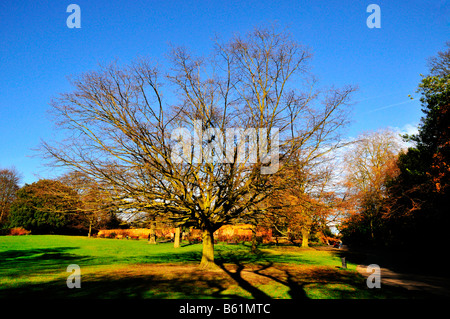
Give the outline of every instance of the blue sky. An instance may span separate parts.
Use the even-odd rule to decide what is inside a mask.
[[[50,140],[57,135],[47,113],[49,100],[59,93],[72,90],[66,77],[97,68],[99,62],[107,62],[117,59],[125,64],[138,56],[149,56],[162,61],[170,43],[187,46],[198,53],[207,53],[211,46],[211,39],[216,33],[227,39],[233,32],[245,32],[256,26],[277,21],[281,27],[288,26],[296,40],[310,47],[314,53],[313,71],[323,86],[359,85],[359,91],[353,96],[354,110],[348,136],[355,136],[364,131],[390,127],[406,130],[416,126],[422,115],[416,89],[423,73],[427,72],[426,59],[445,47],[444,43],[450,39],[450,1],[383,1],[379,0],[277,1],[123,1],[114,0],[102,1],[26,1],[2,0],[0,4],[0,168],[15,166],[23,176],[22,183],[32,183],[40,178],[55,177],[55,171],[44,166],[44,162],[32,149],[37,147],[41,139]],[[381,10],[381,29],[371,29],[366,26],[367,6],[372,3],[379,5]],[[71,3],[78,4],[81,10],[81,29],[68,29],[66,7]],[[408,94],[415,96],[414,100],[408,99]]]

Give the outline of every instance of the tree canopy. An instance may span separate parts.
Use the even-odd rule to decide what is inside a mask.
[[[47,234],[51,233],[60,234],[80,234],[83,229],[83,215],[80,214],[79,209],[81,203],[77,198],[76,192],[70,188],[57,181],[49,180],[41,180],[31,184],[27,184],[17,191],[17,197],[11,206],[9,221],[10,227],[22,227],[32,232],[32,234]]]
[[[20,175],[14,167],[10,169],[0,169],[0,227],[4,227],[8,218],[8,216],[11,204],[16,198],[16,193],[19,188]]]

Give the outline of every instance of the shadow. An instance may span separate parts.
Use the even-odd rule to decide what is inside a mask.
[[[446,272],[442,272],[442,267],[432,267],[437,264],[440,264],[441,260],[437,261],[429,256],[427,252],[421,251],[412,252],[408,251],[399,251],[384,249],[378,249],[348,248],[346,249],[334,249],[336,255],[340,257],[345,257],[347,261],[355,264],[362,265],[376,264],[384,268],[388,268],[394,271],[418,274],[429,274],[431,272],[436,275],[446,275]]]
[[[62,256],[66,252],[73,249],[77,249],[80,247],[59,247],[55,248],[45,248],[39,249],[17,250],[11,250],[0,252],[0,258],[1,258],[0,262],[2,263],[9,260],[17,260],[20,258],[27,259],[31,258],[34,259],[38,259],[42,258],[45,259],[49,256],[58,258]]]
[[[148,262],[151,263],[200,263],[201,258],[202,254],[201,251],[184,251],[180,250],[180,251],[169,253],[152,254],[152,255],[148,257]]]
[[[349,248],[345,249],[332,248],[328,249],[335,255],[341,259],[341,258],[345,258],[347,263],[359,264],[363,264],[367,262],[368,261],[366,252],[360,251],[356,251],[348,249]]]
[[[361,266],[361,275],[364,282],[371,272],[364,273],[366,266],[373,264],[378,265],[381,269],[381,285],[385,291],[389,290],[397,292],[403,295],[411,296],[411,298],[430,298],[437,299],[450,296],[450,281],[448,275],[442,272],[442,268],[438,262],[438,267],[429,257],[427,252],[396,251],[392,250],[351,248],[342,250],[336,249],[335,254],[340,257],[345,257],[347,261]]]
[[[404,290],[387,290],[384,286],[383,291],[367,288],[364,278],[354,271],[345,271],[328,266],[317,265],[309,259],[296,256],[273,254],[268,252],[250,253],[249,247],[217,245],[216,260],[217,268],[203,270],[198,267],[201,257],[201,247],[192,246],[185,251],[179,250],[150,255],[146,257],[128,255],[123,258],[118,256],[106,257],[84,256],[76,253],[77,247],[53,247],[49,248],[5,251],[0,253],[0,278],[8,277],[0,286],[0,299],[6,298],[67,299],[75,298],[102,299],[142,299],[147,298],[162,299],[237,298],[254,298],[258,299],[281,298],[303,299],[310,298],[374,298],[405,296]],[[65,270],[70,263],[79,264],[82,270],[80,289],[67,287],[66,281],[69,275]],[[337,255],[345,253],[348,263],[358,258],[366,258],[366,255],[350,254],[352,252],[335,250]],[[83,265],[90,266],[83,269]],[[280,290],[274,292],[272,288]]]
[[[177,299],[228,298],[238,299],[243,297],[236,294],[226,292],[230,285],[228,277],[224,274],[219,274],[215,271],[201,271],[195,266],[168,266],[146,265],[149,267],[137,266],[126,266],[113,270],[108,270],[92,273],[81,273],[81,288],[68,288],[66,282],[67,277],[63,276],[53,280],[39,283],[28,282],[18,286],[2,287],[0,291],[0,299],[119,299]]]
[[[230,271],[232,270],[230,268],[229,270],[225,264],[216,264],[227,274],[242,288],[251,294],[253,298],[258,299],[270,299],[270,296],[265,293],[261,290],[254,286],[248,281],[243,278],[241,273],[245,266],[239,262],[235,263],[234,271]]]
[[[44,272],[65,271],[67,266],[73,263],[80,264],[93,259],[92,257],[82,256],[78,254],[71,253],[72,250],[78,249],[78,247],[58,247],[56,248],[28,249],[29,250],[13,250],[5,251],[0,253],[0,276],[5,275],[15,275],[17,276],[24,275],[35,272]]]
[[[293,299],[367,299],[388,298],[392,299],[411,298],[428,298],[428,295],[417,292],[412,292],[400,287],[388,287],[384,286],[384,290],[369,289],[366,284],[366,280],[357,272],[337,266],[318,265],[308,259],[304,264],[298,263],[301,259],[289,257],[289,261],[295,260],[295,263],[289,263],[285,256],[275,256],[265,253],[254,254],[247,252],[225,252],[218,252],[217,265],[243,289],[250,293],[253,298],[260,299],[272,298],[266,290],[262,290],[263,286],[278,284],[278,288],[274,286],[277,290],[280,286],[288,288],[287,295]],[[346,258],[353,260],[365,257],[356,254],[350,255],[346,252],[340,250],[341,254],[345,253]]]
[[[255,273],[275,281],[285,286],[289,287],[288,295],[293,299],[309,299],[305,292],[304,287],[304,283],[298,283],[294,275],[285,269],[280,270],[284,273],[285,281],[273,275],[260,273],[263,271],[273,266],[273,263],[268,263],[268,264],[257,270],[253,272]]]
[[[251,294],[254,299],[270,299],[271,297],[263,291],[253,285],[247,280],[243,278],[242,274],[243,270],[271,280],[283,285],[289,288],[288,295],[294,299],[306,299],[308,298],[303,288],[303,284],[297,282],[292,274],[285,270],[283,270],[286,278],[284,281],[277,276],[263,273],[261,272],[270,268],[272,271],[278,269],[274,266],[274,262],[270,260],[268,255],[259,251],[258,253],[236,254],[237,253],[219,254],[219,262],[216,262],[219,267],[227,274],[242,288]],[[252,265],[246,268],[246,264]],[[257,270],[253,270],[254,266],[256,266]]]

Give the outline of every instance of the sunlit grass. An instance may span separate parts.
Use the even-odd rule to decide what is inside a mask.
[[[0,298],[10,297],[65,298],[77,297],[88,298],[279,298],[369,298],[402,297],[387,289],[382,292],[368,289],[365,285],[364,278],[355,271],[356,265],[349,262],[347,270],[341,269],[341,258],[335,251],[327,249],[304,249],[297,247],[286,247],[260,246],[257,254],[251,253],[249,244],[232,245],[220,244],[215,245],[217,267],[206,271],[198,268],[202,248],[201,244],[190,245],[184,242],[180,248],[175,249],[172,243],[160,243],[156,245],[149,245],[146,240],[134,240],[100,239],[77,237],[44,235],[40,236],[0,237]],[[71,264],[78,264],[81,269],[81,289],[68,289],[66,283],[67,276],[66,267]]]

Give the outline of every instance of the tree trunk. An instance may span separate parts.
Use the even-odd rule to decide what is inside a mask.
[[[2,222],[4,213],[6,210],[4,207],[1,207],[0,222],[1,223]]]
[[[251,247],[251,251],[252,253],[256,253],[258,251],[257,246],[257,238],[256,234],[257,234],[256,230],[256,226],[252,226],[252,232]]]
[[[180,227],[176,227],[175,230],[174,244],[174,248],[179,248],[180,246]]]
[[[92,237],[91,236],[92,226],[92,220],[89,220],[89,225],[88,238]]]
[[[156,223],[152,222],[150,227],[150,231],[148,244],[156,244],[155,226],[155,224]]]
[[[204,230],[202,236],[203,242],[202,257],[200,265],[200,268],[207,268],[213,265],[214,265],[214,243],[213,232],[209,230]]]
[[[370,231],[372,242],[374,242],[374,233],[373,220],[374,219],[370,218]]]
[[[301,232],[302,232],[302,243],[301,247],[305,248],[309,247],[308,245],[310,232],[309,229],[305,228],[303,228]]]

